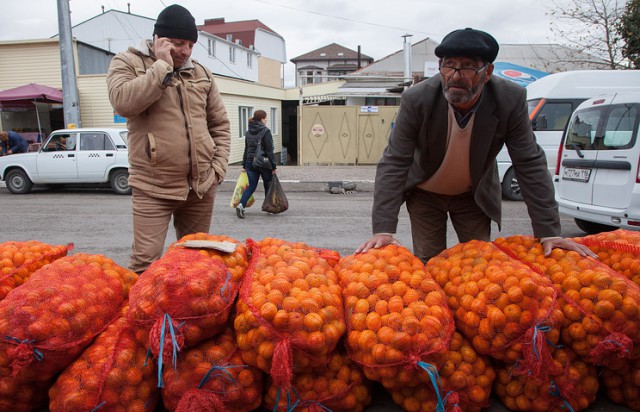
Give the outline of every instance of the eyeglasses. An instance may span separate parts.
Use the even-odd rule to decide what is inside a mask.
[[[471,79],[475,77],[477,73],[487,68],[488,65],[485,65],[477,69],[471,68],[458,68],[450,66],[442,65],[439,68],[440,73],[444,76],[448,77],[452,77],[457,71],[461,77],[467,79]]]

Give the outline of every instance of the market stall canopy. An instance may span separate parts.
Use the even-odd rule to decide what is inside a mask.
[[[31,83],[29,84],[6,90],[0,91],[0,104],[6,105],[11,102],[22,102],[26,101],[30,102],[49,103],[63,103],[63,94],[61,90],[48,86],[35,83]]]
[[[549,73],[527,67],[505,62],[495,62],[494,65],[493,75],[510,80],[524,87],[533,82],[549,74]]]

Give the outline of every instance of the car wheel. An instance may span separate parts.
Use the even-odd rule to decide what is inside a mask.
[[[611,231],[618,229],[617,227],[583,220],[581,219],[575,218],[575,223],[580,229],[588,234],[594,234]]]
[[[128,171],[120,169],[115,171],[111,174],[110,183],[113,190],[116,194],[125,195],[131,195],[132,190],[128,183]]]
[[[32,188],[33,184],[32,182],[24,171],[20,169],[15,169],[8,172],[6,178],[6,183],[7,189],[11,192],[15,194],[25,194],[30,192]]]
[[[514,169],[510,168],[505,174],[503,179],[502,186],[502,193],[504,198],[509,200],[518,201],[522,201],[523,199],[519,185],[515,175]]]

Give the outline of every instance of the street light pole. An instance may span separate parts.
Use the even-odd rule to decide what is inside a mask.
[[[73,51],[73,43],[70,17],[69,0],[57,0],[58,12],[59,39],[61,63],[61,74],[63,97],[63,107],[65,127],[74,124],[79,127],[80,123],[79,100],[76,79],[75,61]]]

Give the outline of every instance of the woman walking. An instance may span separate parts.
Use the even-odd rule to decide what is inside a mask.
[[[245,208],[248,201],[251,196],[257,188],[259,178],[262,177],[265,193],[266,194],[272,179],[273,173],[276,173],[276,164],[275,160],[273,138],[270,130],[266,125],[266,119],[267,115],[264,110],[256,110],[249,122],[249,126],[248,130],[245,134],[245,147],[243,155],[243,168],[246,172],[249,180],[249,185],[243,192],[240,202],[236,208],[236,213],[239,218],[245,218]],[[271,165],[271,169],[257,169],[253,167],[253,163],[259,140],[263,149],[269,158]]]

